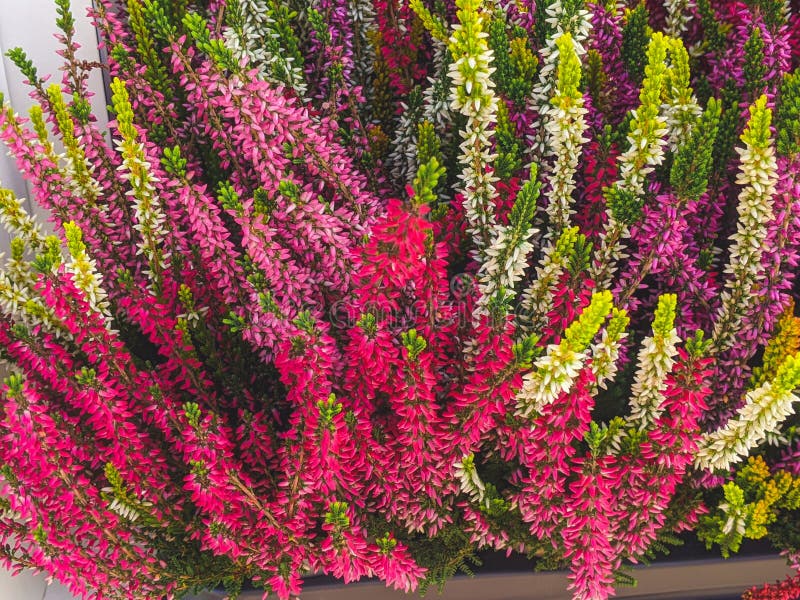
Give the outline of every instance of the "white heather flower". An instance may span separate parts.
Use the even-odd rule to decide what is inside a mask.
[[[581,74],[580,60],[575,50],[570,32],[566,32],[556,40],[560,58],[558,65],[555,91],[550,102],[550,110],[544,123],[547,134],[547,151],[554,159],[548,174],[550,186],[547,209],[551,226],[549,230],[556,234],[569,225],[570,217],[574,212],[572,208],[572,194],[575,188],[574,180],[582,145],[588,140],[583,136],[587,128],[585,117],[588,112],[584,106],[583,96],[579,89]]]
[[[466,217],[469,224],[469,230],[480,257],[491,240],[491,228],[494,224],[494,200],[496,193],[493,183],[497,180],[490,172],[490,165],[497,157],[491,153],[493,134],[492,126],[496,122],[497,100],[490,76],[494,69],[490,66],[493,58],[486,39],[488,35],[482,28],[487,17],[483,14],[480,0],[457,0],[459,22],[453,25],[449,46],[454,61],[449,67],[449,73],[452,83],[450,96],[452,109],[467,117],[466,127],[461,131],[462,142],[459,147],[461,152],[459,159],[462,169],[460,176]]]
[[[421,98],[418,94],[412,92],[408,101],[401,103],[402,113],[399,119],[392,144],[392,151],[388,157],[392,176],[395,181],[400,181],[407,185],[412,183],[419,167],[417,159],[417,146],[418,124],[421,120],[422,111]]]
[[[235,0],[234,4],[239,17],[235,27],[227,27],[222,31],[225,44],[234,54],[237,60],[247,58],[249,67],[257,69],[262,77],[270,81],[286,84],[294,89],[300,97],[304,96],[306,88],[302,65],[294,63],[294,59],[280,46],[280,37],[276,29],[269,3],[264,0]]]
[[[110,330],[112,319],[106,293],[102,285],[102,278],[93,259],[89,258],[82,240],[82,232],[74,222],[63,223],[70,259],[65,265],[67,272],[71,273],[73,281],[78,288],[82,291],[91,309],[103,317],[106,327]]]
[[[590,352],[592,359],[591,368],[596,380],[592,386],[594,394],[600,389],[607,389],[607,382],[614,378],[618,370],[617,360],[623,340],[629,336],[625,330],[630,320],[625,310],[614,312],[608,327],[603,330],[599,341],[591,345]]]
[[[631,390],[631,411],[628,420],[637,424],[642,430],[651,424],[661,413],[661,405],[664,399],[663,393],[666,388],[665,379],[671,371],[675,363],[674,358],[677,353],[676,345],[680,340],[675,329],[672,329],[666,337],[661,338],[649,337],[645,339],[638,355],[637,361],[638,367]]]
[[[625,197],[635,199],[644,196],[646,176],[663,162],[667,131],[665,119],[659,114],[662,105],[660,101],[667,77],[667,51],[674,43],[659,32],[655,32],[648,46],[644,80],[639,96],[640,106],[631,112],[632,120],[627,138],[629,147],[618,157],[619,177],[614,186],[615,190]],[[607,221],[596,256],[591,269],[593,278],[600,289],[608,288],[618,261],[625,257],[621,242],[629,236],[629,225],[617,218],[609,207]]]
[[[737,331],[750,305],[753,289],[763,277],[763,267],[761,263],[768,224],[773,218],[773,198],[778,177],[774,146],[770,131],[772,111],[766,107],[766,96],[761,96],[750,108],[750,119],[741,139],[745,144],[744,148],[736,148],[740,158],[740,171],[737,177],[737,184],[742,186],[738,199],[738,214],[737,231],[731,236],[730,257],[725,272],[729,277],[726,283],[726,288],[721,295],[722,303],[716,319],[713,337],[715,348],[720,351],[728,348],[733,340],[733,333]]]
[[[573,13],[568,13],[560,0],[555,0],[546,7],[546,22],[550,27],[552,32],[539,52],[541,58],[538,81],[533,88],[529,105],[532,110],[538,113],[538,119],[534,126],[534,131],[527,150],[534,158],[545,156],[548,151],[548,141],[544,135],[552,108],[550,101],[556,82],[556,72],[559,56],[558,39],[566,33],[570,34],[575,53],[579,59],[587,52],[584,44],[591,30],[590,12],[584,9],[580,9]]]
[[[476,315],[481,314],[495,292],[504,291],[507,298],[513,298],[516,294],[516,287],[528,266],[528,257],[533,248],[530,239],[537,231],[531,226],[536,210],[536,204],[539,193],[539,184],[529,180],[521,187],[516,196],[514,205],[509,215],[509,225],[496,224],[491,229],[491,244],[484,251],[484,260],[478,273],[481,295],[476,308]],[[535,178],[535,171],[531,176]]]
[[[762,385],[746,394],[745,403],[725,426],[713,432],[705,434],[700,442],[695,464],[700,468],[725,470],[748,455],[750,451],[765,441],[769,433],[777,431],[778,427],[786,418],[794,413],[794,403],[800,399],[793,392],[800,384],[800,355],[789,356],[780,367],[773,380]]]
[[[686,31],[688,24],[692,17],[692,10],[695,4],[693,0],[664,0],[664,7],[666,10],[666,16],[665,33],[670,36],[676,38],[680,37],[682,33]]]
[[[474,456],[471,452],[459,462],[454,463],[455,476],[460,482],[461,489],[464,493],[468,494],[473,502],[483,502],[485,495],[485,486],[476,470],[474,463]]]
[[[543,255],[538,265],[535,269],[536,275],[527,289],[523,292],[519,309],[518,329],[520,337],[524,337],[533,332],[540,332],[545,326],[548,313],[552,310],[555,289],[568,264],[570,254],[573,250],[578,237],[578,227],[564,229],[556,243],[550,242],[543,248]]]
[[[569,391],[587,358],[587,352],[576,352],[566,346],[553,344],[548,346],[546,354],[535,361],[534,370],[524,376],[522,387],[517,395],[517,415],[528,417],[535,413],[540,412],[542,408],[556,400],[559,395]]]
[[[566,330],[560,343],[548,345],[545,355],[535,360],[532,371],[523,376],[523,384],[517,395],[517,414],[526,417],[538,412],[546,405],[557,399],[559,395],[569,391],[588,358],[588,350],[591,342],[614,307],[611,292],[606,291],[593,294],[589,305],[585,307],[578,318]]]
[[[448,58],[447,45],[437,39],[433,39],[433,69],[434,77],[427,78],[430,84],[423,92],[424,112],[424,118],[434,124],[437,133],[443,144],[449,143],[452,139],[452,113],[450,107],[450,100],[449,89],[447,85],[449,68],[447,62]]]

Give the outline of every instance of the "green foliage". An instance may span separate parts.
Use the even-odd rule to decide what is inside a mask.
[[[276,35],[276,42],[282,50],[282,55],[287,62],[290,58],[293,65],[302,66],[304,63],[304,56],[300,49],[300,42],[295,32],[296,28],[295,22],[299,14],[290,8],[287,3],[274,0],[267,0],[268,11],[273,23],[272,28]]]
[[[299,313],[292,322],[300,330],[312,336],[316,334],[316,329],[317,323],[315,318],[310,311],[304,310]]]
[[[32,262],[34,269],[40,273],[45,274],[49,274],[55,270],[62,262],[62,258],[60,242],[58,238],[54,236],[48,236],[45,240],[45,248],[36,256]]]
[[[229,182],[220,182],[218,185],[217,198],[223,208],[229,211],[234,211],[240,214],[242,213],[243,209],[240,199],[233,187]]]
[[[721,177],[726,173],[728,164],[734,152],[737,143],[737,135],[740,125],[740,93],[733,80],[729,80],[723,89],[720,101],[722,110],[713,152],[713,165],[712,172]]]
[[[498,91],[515,104],[522,105],[530,94],[534,84],[538,60],[529,45],[526,33],[523,29],[514,27],[509,38],[507,23],[501,18],[493,18],[488,25],[489,38],[488,42],[494,56],[493,66],[496,70],[493,75]]]
[[[137,522],[139,526],[148,527],[159,527],[160,523],[158,519],[153,516],[150,510],[151,503],[138,499],[128,488],[118,469],[111,463],[106,463],[104,471],[109,486],[101,491],[102,498],[109,504],[111,509],[129,521]]]
[[[320,429],[327,429],[332,432],[334,431],[334,418],[341,413],[343,409],[343,405],[336,400],[335,394],[331,393],[326,400],[321,400],[317,402],[317,407],[319,411],[320,417],[319,425]]]
[[[784,156],[796,156],[800,151],[800,71],[796,70],[794,72],[784,75],[777,102],[775,118],[777,152]]]
[[[578,319],[569,325],[564,334],[564,341],[573,352],[582,352],[590,343],[613,308],[613,298],[610,290],[593,293],[590,303],[581,313]]]
[[[537,201],[540,193],[541,185],[536,179],[538,170],[535,164],[532,164],[530,172],[530,179],[524,183],[518,192],[513,206],[509,216],[509,224],[512,229],[512,240],[515,241],[520,238],[530,229],[537,210]],[[517,246],[513,241],[511,246]]]
[[[17,47],[9,50],[6,54],[13,63],[19,69],[30,85],[37,86],[41,84],[41,81],[38,76],[38,72],[33,62],[21,48]]]
[[[447,42],[449,35],[447,24],[441,17],[432,13],[425,5],[422,0],[410,0],[409,6],[419,18],[426,30],[430,33],[433,38],[445,43]]]
[[[644,200],[633,191],[614,186],[605,189],[605,199],[612,216],[617,222],[628,225],[635,223],[640,219],[643,206]]]
[[[698,329],[695,333],[694,337],[686,340],[685,348],[691,357],[695,358],[701,358],[707,356],[712,344],[712,339],[706,339],[704,331]]]
[[[512,350],[514,358],[514,364],[519,371],[525,371],[531,368],[535,359],[544,351],[538,344],[540,337],[535,335],[528,336],[517,342],[512,346]]]
[[[377,332],[377,319],[375,315],[371,313],[366,313],[361,316],[357,322],[357,326],[361,329],[367,337],[374,338]]]
[[[24,256],[25,250],[25,241],[17,236],[10,241],[10,245],[12,260],[17,261],[22,261]]]
[[[347,514],[348,504],[345,502],[334,501],[330,505],[324,516],[324,520],[326,524],[333,526],[334,529],[339,531],[348,528],[350,525],[350,520]]]
[[[82,97],[76,92],[73,95],[73,101],[69,106],[69,110],[72,116],[80,123],[84,125],[88,124],[92,109],[89,101]]]
[[[507,107],[504,101],[499,101],[498,106],[495,133],[497,156],[495,163],[495,173],[500,180],[507,181],[522,167],[523,147],[523,141],[517,136],[516,125],[510,121]]]
[[[635,8],[627,12],[625,24],[623,28],[623,35],[621,51],[623,62],[632,81],[638,86],[642,83],[647,62],[647,51],[651,30],[648,23],[649,14],[644,2],[640,2]]]
[[[76,257],[85,254],[86,247],[82,240],[82,230],[72,221],[63,224],[65,235],[67,242],[67,247],[69,252],[72,257]]]
[[[183,19],[183,24],[188,34],[194,41],[197,48],[208,55],[217,65],[221,69],[233,72],[238,71],[239,66],[232,51],[226,46],[223,39],[216,38],[212,38],[206,20],[198,14],[194,13],[187,13]]]
[[[770,147],[772,131],[771,133],[772,110],[767,107],[767,99],[766,95],[761,95],[749,109],[750,117],[746,128],[740,137],[741,141],[748,146],[754,149],[764,150]]]
[[[581,68],[581,64],[574,46],[571,33],[566,32],[556,40],[556,44],[559,54],[559,59],[556,74],[556,83],[559,102],[563,105],[573,103],[583,97],[580,88],[582,76]]]
[[[22,374],[12,373],[2,381],[7,388],[6,395],[10,397],[18,398],[22,397],[25,379]],[[11,468],[7,465],[3,465],[2,477],[8,481],[12,481],[16,479],[11,472],[10,477],[7,473]]]
[[[269,195],[266,189],[262,187],[257,187],[253,193],[253,209],[256,214],[268,218],[273,212],[277,206],[277,201]],[[279,185],[279,193],[284,196],[290,198],[297,198],[297,194],[293,196],[289,194],[281,192],[280,183]],[[286,182],[291,184],[296,190],[297,186],[292,182]],[[287,186],[283,189],[293,189]],[[299,190],[296,191],[299,195]]]
[[[731,552],[737,552],[744,539],[759,539],[769,534],[775,523],[782,523],[782,517],[787,515],[796,516],[795,511],[800,510],[800,478],[794,477],[786,471],[779,471],[772,473],[761,456],[748,458],[748,463],[737,472],[735,479],[722,486],[724,497],[715,510],[701,519],[698,529],[698,537],[705,542],[708,548],[719,544],[723,556],[728,557]]]
[[[128,0],[127,5],[130,25],[135,37],[137,54],[146,67],[145,78],[158,90],[166,92],[170,83],[168,73],[161,59],[160,46],[153,36],[151,25],[148,20],[144,6],[139,0]]]
[[[223,323],[228,326],[228,327],[232,333],[236,333],[244,331],[247,327],[247,323],[244,318],[240,315],[232,311],[230,311],[227,316],[222,319]]]
[[[184,4],[184,12],[180,14],[180,21],[175,20],[176,14],[176,9],[169,8],[171,4],[178,5],[182,4],[180,1],[171,3],[166,0],[144,0],[143,7],[144,10],[143,15],[147,23],[152,24],[152,31],[153,35],[164,40],[171,41],[177,37],[178,33],[178,24],[182,22],[185,15],[185,1]]]
[[[56,22],[57,27],[68,37],[72,36],[74,32],[75,21],[71,11],[71,4],[70,0],[55,0],[57,17]]]
[[[609,95],[606,91],[606,87],[608,79],[603,68],[602,54],[594,49],[588,49],[586,56],[583,71],[583,80],[582,85],[587,91],[592,100],[593,104],[602,114],[607,115],[610,109],[610,102]]]
[[[441,166],[435,157],[431,157],[426,163],[421,164],[414,179],[412,186],[414,193],[411,203],[415,206],[430,204],[435,201],[437,197],[435,191],[441,177],[445,176],[445,168]]]
[[[186,174],[187,160],[181,156],[180,146],[176,145],[173,148],[167,147],[165,146],[161,163],[166,172],[179,178],[185,178]]]
[[[199,405],[194,402],[186,402],[183,406],[184,414],[191,427],[196,429],[199,427],[201,418],[202,417]]]
[[[441,142],[437,134],[433,123],[427,120],[424,120],[417,124],[417,156],[418,164],[423,164],[428,162],[432,159],[436,159],[439,164],[443,164],[444,160],[441,151]]]
[[[788,12],[788,4],[783,0],[747,0],[747,3],[753,10],[758,12],[763,17],[764,22],[771,31],[775,31],[779,27],[786,24]]]
[[[420,583],[419,594],[425,594],[431,586],[436,587],[440,593],[447,580],[459,572],[472,576],[472,567],[480,566],[482,562],[474,552],[474,545],[470,540],[469,534],[464,531],[464,523],[456,522],[445,527],[435,536],[424,544],[410,544],[409,548],[418,565],[427,569],[426,578]]]
[[[775,331],[764,349],[761,365],[754,368],[750,383],[751,388],[758,387],[774,379],[776,373],[787,357],[796,354],[800,351],[800,318],[794,316],[794,301],[789,304],[779,320]]]
[[[309,7],[307,10],[307,19],[318,41],[324,46],[330,46],[332,40],[329,29],[321,13],[316,9]]]
[[[686,143],[680,146],[675,154],[670,173],[670,182],[677,196],[683,200],[697,200],[706,190],[711,171],[713,156],[713,150],[719,127],[721,108],[720,101],[710,97],[707,107]]]
[[[665,527],[658,533],[657,537],[651,544],[645,552],[639,559],[643,564],[648,565],[660,555],[666,556],[670,554],[673,547],[679,547],[684,545],[684,541],[678,537],[670,533],[669,527]]]
[[[592,253],[593,245],[584,234],[576,234],[568,250],[565,254],[567,257],[567,270],[573,280],[576,280],[589,270],[592,258]]]
[[[419,356],[427,347],[427,343],[425,339],[419,335],[415,329],[410,329],[409,331],[401,334],[402,345],[405,347],[408,353],[408,357],[411,362],[416,361]]]
[[[745,89],[751,98],[753,98],[760,94],[764,87],[764,79],[767,72],[767,67],[765,63],[764,48],[764,43],[760,27],[754,26],[747,41],[744,46],[745,60],[743,71],[745,82]]]
[[[715,53],[724,50],[726,43],[726,32],[728,25],[721,19],[716,14],[711,0],[697,0],[696,4],[700,19],[701,25],[704,31],[703,44],[707,51]]]

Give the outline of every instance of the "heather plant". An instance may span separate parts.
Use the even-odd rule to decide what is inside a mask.
[[[690,529],[724,553],[735,552],[744,538],[768,537],[790,557],[798,553],[798,445],[795,390],[800,386],[799,330],[794,312],[800,216],[796,178],[800,145],[800,80],[794,71],[795,19],[781,2],[721,3],[674,1],[652,10],[644,3],[335,0],[97,1],[91,12],[106,50],[111,122],[103,132],[89,109],[88,64],[77,59],[68,0],[56,0],[65,63],[61,82],[47,83],[20,48],[8,53],[27,78],[36,104],[26,118],[3,104],[0,135],[30,184],[34,201],[51,213],[51,236],[8,189],[0,192],[0,219],[14,238],[0,281],[0,353],[10,373],[3,385],[0,552],[6,565],[47,571],[84,598],[175,598],[192,590],[224,585],[233,595],[247,583],[285,600],[300,594],[304,574],[325,573],[347,582],[373,576],[402,591],[423,590],[478,562],[482,550],[522,553],[543,569],[568,568],[575,599],[605,599],[631,578],[625,567],[654,558]]]

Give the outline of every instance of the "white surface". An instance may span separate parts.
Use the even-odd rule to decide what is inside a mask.
[[[60,83],[62,74],[58,69],[63,59],[54,52],[58,49],[58,43],[53,36],[55,30],[55,6],[52,0],[0,0],[0,51],[2,55],[0,62],[0,90],[19,114],[26,115],[32,101],[28,96],[29,88],[22,83],[23,78],[16,67],[5,55],[8,50],[18,46],[22,47],[34,62],[41,77],[50,73],[49,83]],[[0,569],[0,600],[73,600],[72,596],[59,584],[46,585],[45,576],[36,576],[26,573],[14,577]],[[88,60],[98,61],[96,33],[86,14],[87,7],[91,5],[91,0],[72,0],[72,7],[76,22],[76,39],[82,47],[78,55]],[[14,162],[6,153],[4,146],[0,148],[0,186],[13,189],[19,197],[27,197],[28,193],[24,180],[17,173]],[[95,73],[90,81],[91,88],[97,93],[93,99],[94,115],[105,116],[105,101],[100,73]],[[7,251],[9,239],[8,234],[0,226],[0,252]]]

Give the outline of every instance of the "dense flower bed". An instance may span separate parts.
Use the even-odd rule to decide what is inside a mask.
[[[524,553],[544,569],[569,568],[575,599],[605,599],[630,578],[625,566],[656,557],[689,528],[727,556],[746,538],[768,537],[795,562],[800,546],[800,441],[794,391],[800,384],[800,320],[795,315],[800,224],[800,75],[796,71],[800,20],[783,0],[626,2],[490,0],[182,0],[98,0],[92,12],[108,61],[98,66],[77,59],[69,0],[56,0],[65,62],[62,81],[47,84],[20,48],[8,53],[28,79],[37,104],[26,117],[3,107],[0,132],[39,204],[50,211],[55,235],[48,235],[8,190],[0,191],[0,219],[14,238],[0,278],[0,354],[9,367],[0,414],[0,554],[7,564],[47,571],[84,598],[152,598],[221,585],[234,592],[247,581],[284,600],[300,593],[303,573],[324,572],[348,582],[371,576],[403,590],[424,589],[473,564],[480,549]],[[88,74],[97,67],[110,73],[110,131],[99,130],[89,107]],[[790,598],[800,590],[797,578],[748,594],[750,598]]]

